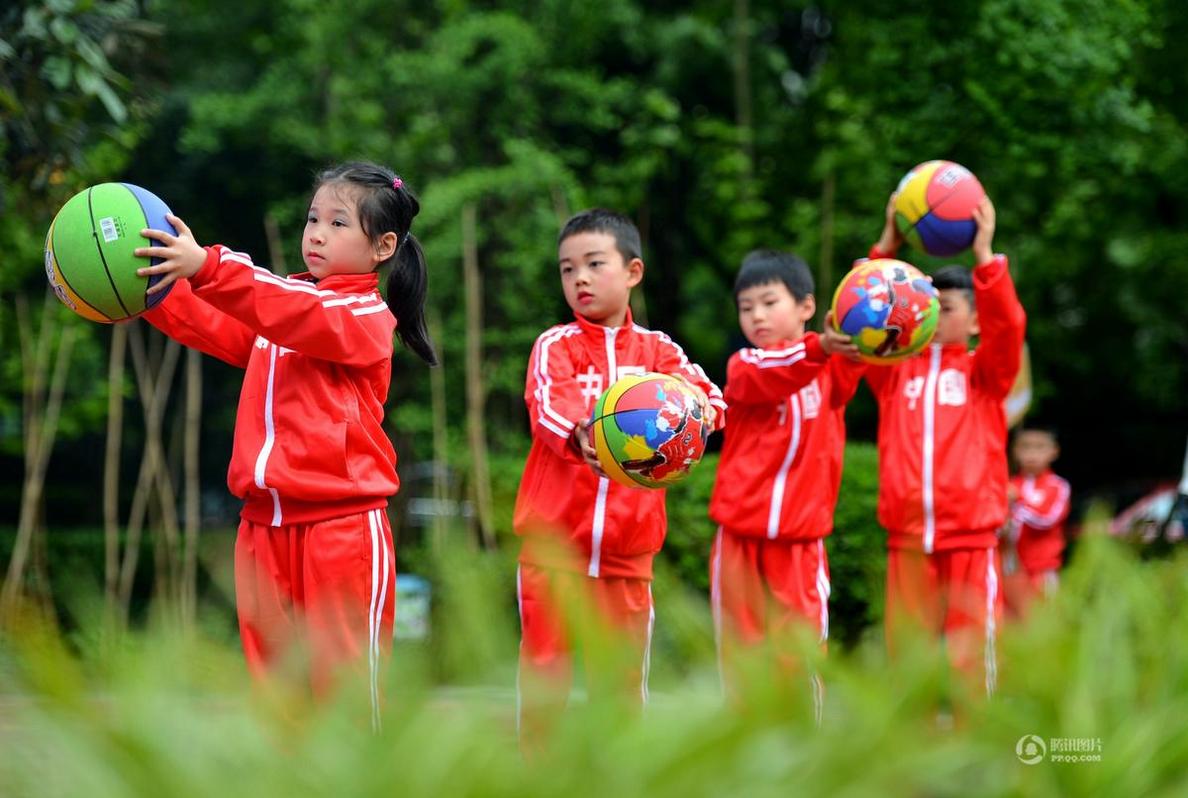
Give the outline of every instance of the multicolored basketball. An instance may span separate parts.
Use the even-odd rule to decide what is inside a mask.
[[[109,323],[134,317],[160,302],[171,288],[150,296],[145,292],[162,277],[145,278],[137,275],[137,269],[150,264],[149,259],[133,255],[135,248],[157,244],[139,234],[145,227],[177,233],[165,217],[170,211],[163,201],[144,188],[124,183],[103,183],[88,188],[68,200],[59,211],[50,226],[45,242],[45,268],[47,277],[59,299],[79,315],[94,321]]]
[[[844,277],[835,292],[832,303],[832,318],[835,328],[851,337],[861,354],[862,359],[872,363],[886,363],[904,359],[920,351],[932,340],[939,318],[939,297],[930,280],[912,265],[893,259],[876,259],[861,262]]]
[[[960,165],[950,161],[934,160],[917,165],[900,180],[895,201],[896,219],[899,230],[912,245],[931,255],[944,257],[959,253],[972,244],[976,231],[976,224],[972,218],[973,212],[985,196],[984,189],[972,172]]]
[[[670,375],[648,373],[622,377],[601,395],[594,408],[590,430],[600,465],[610,478],[629,487],[663,488],[681,480],[702,457],[709,431],[703,420],[701,404],[695,392],[681,380]]]

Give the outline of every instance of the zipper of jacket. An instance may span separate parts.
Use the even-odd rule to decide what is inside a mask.
[[[773,484],[769,513],[767,535],[768,539],[775,539],[778,535],[780,518],[787,475],[798,451],[801,431],[801,412],[797,394],[792,394],[786,401],[791,410],[792,421],[790,427],[790,438],[789,445],[782,463]]]
[[[922,452],[923,500],[924,521],[923,542],[924,553],[932,553],[935,535],[934,490],[935,412],[936,388],[941,356],[941,344],[931,344],[929,371],[925,386],[924,407],[924,432]]]
[[[598,489],[592,525],[591,554],[587,573],[591,577],[598,577],[600,573],[601,547],[605,524],[606,501],[609,488],[609,479],[605,476],[599,478]],[[607,366],[607,390],[614,384],[617,371],[617,362],[615,350],[616,335],[619,328],[605,327],[605,350]]]
[[[275,372],[278,355],[278,345],[269,342],[269,364],[264,409],[265,439],[257,458],[254,473],[254,480],[257,488],[268,490],[273,500],[274,513],[271,526],[280,526],[282,519],[281,507],[277,490],[265,484],[266,467],[275,442],[275,430],[273,408]]]

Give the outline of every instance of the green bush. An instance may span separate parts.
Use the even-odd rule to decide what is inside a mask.
[[[655,689],[649,711],[640,716],[610,704],[575,701],[539,754],[525,761],[516,749],[513,630],[487,620],[502,597],[492,596],[486,555],[465,548],[447,553],[455,593],[439,633],[453,638],[442,650],[466,655],[474,687],[435,688],[415,667],[416,653],[399,644],[385,685],[388,699],[382,733],[371,734],[366,698],[347,691],[340,700],[315,706],[291,690],[251,690],[236,647],[168,629],[87,645],[71,654],[54,635],[34,627],[12,628],[0,640],[0,783],[6,796],[192,796],[419,795],[676,797],[704,795],[919,795],[938,796],[1183,795],[1188,787],[1188,739],[1181,731],[1188,709],[1188,642],[1179,613],[1188,600],[1188,557],[1142,562],[1124,547],[1095,536],[1083,544],[1056,599],[1040,607],[1027,625],[1006,627],[1000,636],[1000,689],[993,699],[946,689],[943,659],[920,651],[889,662],[875,641],[861,642],[853,652],[832,652],[819,667],[828,686],[823,721],[816,727],[805,694],[781,692],[765,681],[747,683],[738,702],[723,703],[715,686],[713,652],[705,648],[683,677]],[[1022,739],[1033,737],[1046,743],[1043,761],[1029,765],[1016,753]],[[1071,763],[1054,758],[1070,739],[1090,760]],[[952,716],[937,713],[944,701]]]

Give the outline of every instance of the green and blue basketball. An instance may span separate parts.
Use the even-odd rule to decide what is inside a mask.
[[[930,255],[944,257],[955,255],[972,245],[976,230],[973,212],[985,196],[984,189],[975,175],[963,166],[950,161],[932,160],[918,165],[908,172],[898,184],[895,205],[897,226],[908,242]]]
[[[95,321],[109,323],[134,317],[156,305],[169,293],[169,289],[150,295],[146,291],[162,278],[158,275],[148,278],[137,275],[137,269],[149,265],[150,260],[133,254],[136,248],[158,244],[140,235],[141,229],[150,228],[177,234],[165,217],[171,211],[160,198],[143,188],[128,183],[103,183],[88,188],[68,200],[59,211],[50,225],[45,244],[45,267],[48,280],[59,299],[79,316]]]

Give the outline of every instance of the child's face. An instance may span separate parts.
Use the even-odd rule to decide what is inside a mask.
[[[330,274],[349,273],[361,274],[373,271],[378,263],[390,256],[395,247],[395,233],[387,233],[376,246],[364,232],[359,216],[356,192],[342,185],[327,184],[318,188],[310,204],[302,242],[303,260],[310,273],[318,280]]]
[[[1016,436],[1013,446],[1013,454],[1023,473],[1030,475],[1037,475],[1046,470],[1059,455],[1059,448],[1052,436],[1046,432],[1035,430],[1026,430],[1021,432]]]
[[[627,262],[617,248],[613,234],[598,232],[582,232],[567,237],[559,245],[559,266],[564,295],[570,308],[592,322],[610,327],[619,327],[625,323],[631,289],[641,281],[644,267],[642,260],[636,257]]]
[[[798,339],[804,336],[806,323],[815,313],[815,300],[811,294],[798,301],[782,281],[777,280],[745,288],[738,293],[737,302],[740,326],[745,336],[752,345],[760,348],[769,347],[781,341]]]
[[[965,291],[961,289],[944,289],[939,291],[940,312],[934,340],[938,344],[968,343],[971,337],[978,334],[979,330],[976,310]]]

